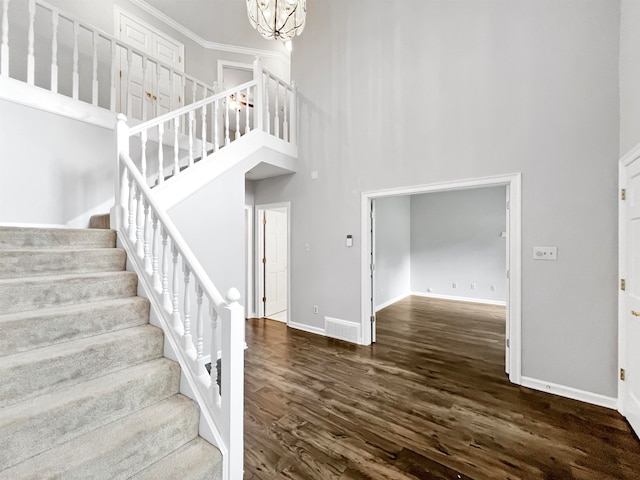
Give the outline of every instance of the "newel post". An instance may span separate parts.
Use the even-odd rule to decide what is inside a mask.
[[[114,205],[110,217],[111,227],[117,230],[122,227],[124,208],[128,206],[126,203],[128,196],[122,194],[122,189],[126,187],[127,183],[127,175],[126,170],[120,160],[120,155],[123,154],[129,155],[129,128],[127,124],[127,117],[122,114],[118,114],[115,128],[116,158],[115,192]]]
[[[264,123],[264,86],[262,64],[260,57],[257,55],[253,65],[254,74],[253,72],[254,81],[256,81],[256,88],[254,104],[254,128],[260,131],[264,131],[263,121]]]
[[[222,325],[222,346],[221,377],[222,411],[225,418],[227,442],[229,458],[229,466],[230,478],[241,478],[243,470],[244,424],[243,418],[244,410],[244,336],[245,327],[244,308],[239,304],[240,294],[237,289],[231,287],[226,297],[227,304],[224,308],[224,313]]]

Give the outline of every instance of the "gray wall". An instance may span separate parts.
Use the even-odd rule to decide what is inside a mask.
[[[640,93],[637,88],[640,83],[640,30],[638,26],[640,22],[640,0],[621,0],[621,28],[620,51],[620,155],[624,155],[640,141]]]
[[[375,239],[375,263],[376,267],[375,278],[376,283],[375,302],[377,307],[401,296],[405,296],[410,292],[411,258],[411,201],[409,196],[383,198],[375,200],[375,214],[376,218]]]
[[[617,343],[616,292],[617,237],[616,232],[619,105],[618,101],[619,3],[606,0],[463,0],[452,2],[413,0],[375,2],[328,0],[308,3],[309,21],[293,52],[292,73],[300,91],[300,167],[297,175],[256,182],[256,203],[292,201],[292,320],[322,329],[321,317],[312,313],[312,305],[319,305],[325,315],[360,322],[360,199],[363,191],[522,172],[522,375],[605,395],[616,396]],[[561,255],[558,262],[535,262],[532,257],[533,245],[557,246]],[[355,234],[355,248],[344,248],[344,235]],[[311,170],[318,170],[318,180],[310,180]]]
[[[114,197],[114,183],[115,161],[113,152],[115,141],[111,130],[6,101],[0,99],[0,223],[30,223],[65,224],[82,214],[106,202]],[[73,132],[75,141],[69,142],[69,132]]]
[[[435,294],[498,301],[506,301],[506,239],[499,235],[506,230],[506,187],[495,187],[416,195],[411,196],[411,290],[420,293],[430,291]],[[474,282],[476,289],[470,288]],[[456,282],[456,289],[451,285]]]

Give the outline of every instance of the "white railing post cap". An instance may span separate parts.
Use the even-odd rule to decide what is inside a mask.
[[[234,304],[238,303],[241,298],[241,294],[240,293],[236,288],[232,287],[232,289],[231,287],[227,293],[226,298],[226,299],[229,304]]]
[[[122,122],[126,123],[127,121],[127,116],[122,113],[118,113],[116,118],[118,122]]]

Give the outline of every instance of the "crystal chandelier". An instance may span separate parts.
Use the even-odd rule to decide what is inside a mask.
[[[305,26],[306,12],[306,0],[247,0],[247,11],[250,23],[262,36],[268,39],[279,39],[285,41],[292,39],[295,36],[301,34]]]

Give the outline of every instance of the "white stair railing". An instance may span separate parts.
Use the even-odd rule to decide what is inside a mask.
[[[244,309],[238,302],[241,294],[235,289],[231,288],[225,299],[220,294],[168,216],[157,204],[147,182],[129,156],[128,129],[125,116],[119,115],[117,128],[118,148],[118,180],[116,188],[115,226],[155,307],[167,339],[176,353],[184,375],[201,409],[201,413],[223,455],[223,475],[226,480],[242,479],[243,463],[244,341]],[[211,363],[211,375],[204,367],[208,359]],[[219,372],[221,379],[220,385],[215,381]]]
[[[170,111],[212,95],[216,88],[154,58],[101,30],[64,12],[42,0],[0,0],[2,17],[0,41],[0,76],[15,78],[66,96],[117,112],[126,114],[129,118],[143,121],[159,115],[163,109]],[[26,31],[26,41],[17,41],[10,46],[9,25],[17,29]],[[169,86],[169,98],[160,100],[158,81],[166,81]],[[24,56],[15,60],[16,72],[10,71],[11,55]],[[135,97],[139,104],[135,109],[132,101]],[[134,81],[134,75],[139,76],[139,86]],[[67,62],[59,63],[64,53]],[[26,62],[26,73],[20,66]],[[71,62],[70,68],[61,68]],[[134,95],[135,88],[141,90]],[[36,22],[42,27],[36,29]]]

